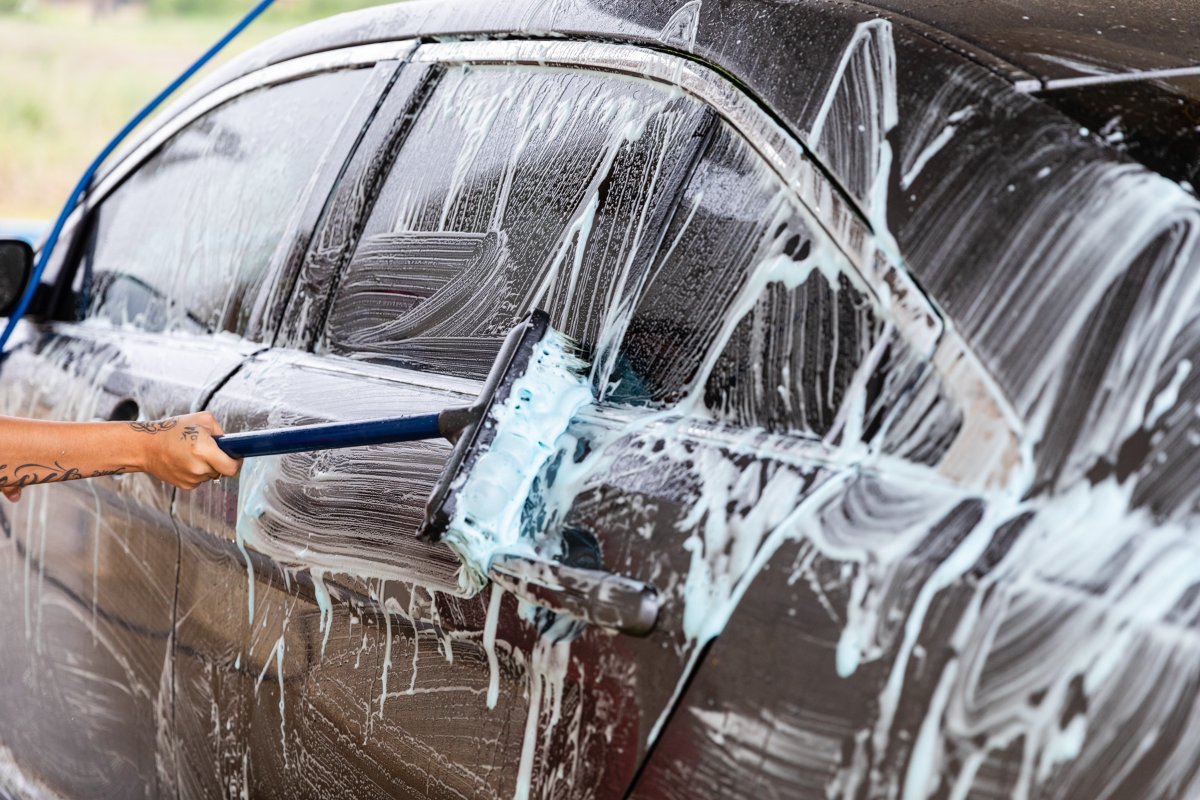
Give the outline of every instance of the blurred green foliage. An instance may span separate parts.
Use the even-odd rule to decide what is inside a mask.
[[[109,14],[116,10],[127,12],[145,12],[153,17],[162,18],[174,17],[235,18],[248,11],[257,0],[58,0],[52,3],[45,0],[0,0],[0,14],[20,13],[25,16],[40,16],[42,12],[74,7],[89,10],[96,16]],[[269,13],[277,19],[295,22],[309,21],[347,11],[387,4],[399,0],[277,0]]]
[[[0,0],[0,217],[45,218],[55,213],[86,165],[127,119],[227,30],[257,0],[55,0]],[[312,19],[381,3],[362,0],[277,0],[275,6],[236,40],[217,60],[221,63],[252,46]]]
[[[253,0],[145,0],[151,14],[163,16],[228,16],[243,13],[251,7]],[[386,0],[277,0],[270,13],[275,16],[299,20],[315,19],[351,10],[386,4]],[[0,4],[7,2],[13,2],[17,0],[0,0]]]

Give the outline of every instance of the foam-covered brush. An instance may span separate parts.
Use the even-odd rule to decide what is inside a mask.
[[[593,400],[586,364],[579,356],[575,342],[550,327],[548,314],[536,309],[510,332],[475,403],[435,413],[237,433],[216,437],[217,446],[232,457],[241,458],[444,438],[456,445],[431,496],[420,536],[449,545],[463,561],[463,590],[476,591],[492,578],[532,603],[591,622],[631,633],[648,633],[658,613],[657,592],[645,584],[605,572],[575,568],[539,557],[530,541],[521,537],[521,516],[537,480],[575,414]]]

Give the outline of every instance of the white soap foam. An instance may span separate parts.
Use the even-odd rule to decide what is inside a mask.
[[[460,575],[464,590],[479,591],[486,583],[486,572],[495,553],[533,546],[520,538],[522,510],[533,489],[533,484],[548,462],[559,450],[559,444],[573,416],[594,398],[586,374],[587,364],[574,353],[574,345],[565,337],[551,330],[537,347],[524,374],[514,382],[508,400],[493,409],[483,424],[495,426],[492,443],[454,487],[459,495],[454,517],[442,540],[461,557],[464,567]]]

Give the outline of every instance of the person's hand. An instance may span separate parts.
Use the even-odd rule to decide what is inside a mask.
[[[15,503],[21,498],[22,487],[18,486],[7,486],[0,489],[9,501]]]
[[[242,461],[233,459],[220,450],[213,438],[225,432],[211,412],[202,412],[151,423],[135,423],[135,429],[148,434],[144,443],[143,469],[155,477],[179,488],[190,490],[207,481],[238,474]]]

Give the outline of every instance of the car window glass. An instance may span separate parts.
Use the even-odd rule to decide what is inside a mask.
[[[960,424],[960,413],[949,406],[944,417],[928,413],[933,405],[950,406],[933,369],[889,325],[876,299],[842,255],[813,236],[798,201],[746,142],[722,125],[688,182],[621,344],[606,399],[623,404],[671,407],[694,397],[696,409],[730,424],[772,431],[881,440],[885,449],[922,461],[934,460],[950,444]],[[921,427],[942,418],[950,420],[935,432]]]
[[[244,333],[258,288],[274,255],[306,197],[306,191],[323,158],[344,156],[328,152],[346,115],[369,75],[369,69],[324,74],[243,94],[190,123],[156,152],[96,210],[84,256],[84,273],[92,281],[92,316],[153,331],[178,329],[196,332],[229,331]]]
[[[550,312],[555,326],[590,350],[612,309],[637,295],[657,236],[712,118],[699,103],[648,81],[585,72],[474,67],[453,69],[444,75],[402,146],[334,298],[322,346],[330,352],[410,367],[478,377],[485,375],[507,330],[528,308],[541,307]]]

